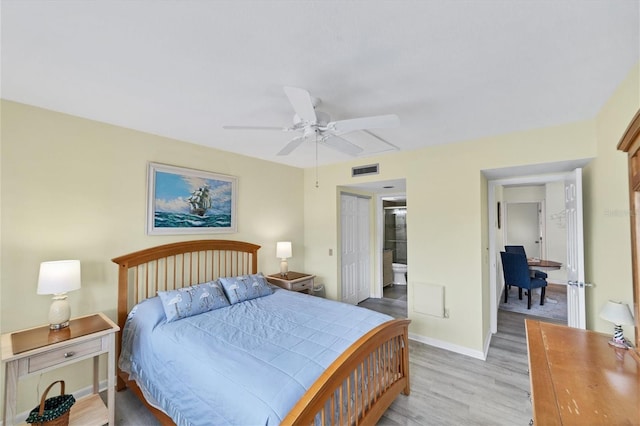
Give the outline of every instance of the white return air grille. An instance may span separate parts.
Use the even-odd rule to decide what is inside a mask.
[[[371,165],[360,166],[354,167],[352,169],[352,177],[367,175],[378,174],[379,172],[379,164],[373,164]]]

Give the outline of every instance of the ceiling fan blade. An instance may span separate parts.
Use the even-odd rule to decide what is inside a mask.
[[[226,125],[221,127],[223,127],[223,129],[232,130],[273,130],[286,131],[290,130],[290,129],[286,127],[266,126],[242,126]]]
[[[357,155],[363,151],[362,148],[336,135],[332,135],[325,138],[323,142],[327,145],[339,151],[353,156]]]
[[[291,140],[284,148],[279,151],[276,155],[281,156],[287,155],[290,153],[300,145],[304,140],[304,136],[300,136]]]
[[[351,131],[375,128],[384,128],[395,127],[399,125],[399,120],[398,116],[394,114],[389,115],[373,116],[336,121],[328,124],[327,127],[339,134],[343,134]]]
[[[315,124],[317,121],[315,110],[311,96],[308,91],[298,88],[285,86],[284,90],[297,115],[303,120],[310,123]]]

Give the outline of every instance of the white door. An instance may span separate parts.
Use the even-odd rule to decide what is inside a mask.
[[[369,297],[370,286],[369,239],[370,231],[369,220],[370,216],[369,209],[369,199],[341,193],[341,258],[342,302],[356,304]]]
[[[571,327],[585,329],[586,325],[585,299],[583,230],[582,201],[582,169],[578,168],[566,176],[565,183],[565,201],[567,232],[567,305],[568,325]]]
[[[525,249],[528,258],[542,258],[540,239],[541,239],[540,222],[540,203],[536,202],[522,202],[520,203],[508,203],[506,214],[506,237],[507,245],[522,245]]]

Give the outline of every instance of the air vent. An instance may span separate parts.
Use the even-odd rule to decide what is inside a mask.
[[[373,165],[369,165],[354,167],[352,169],[352,177],[359,176],[375,174],[379,174],[379,164],[371,164]]]

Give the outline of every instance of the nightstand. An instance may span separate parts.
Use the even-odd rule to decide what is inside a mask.
[[[6,366],[5,374],[3,425],[12,425],[17,414],[16,410],[18,383],[21,378],[45,372],[83,360],[93,358],[93,393],[89,396],[78,399],[71,409],[70,416],[70,425],[115,425],[115,336],[120,327],[102,313],[71,319],[69,327],[55,331],[49,330],[49,325],[45,326],[3,334],[1,338],[1,361]],[[107,405],[104,404],[98,393],[99,371],[99,355],[108,353],[107,374]],[[59,387],[55,387],[48,397],[59,395]]]
[[[269,282],[282,288],[293,291],[301,292],[309,294],[313,294],[314,282],[315,275],[308,274],[289,271],[284,277],[279,273],[273,274],[266,277]]]

